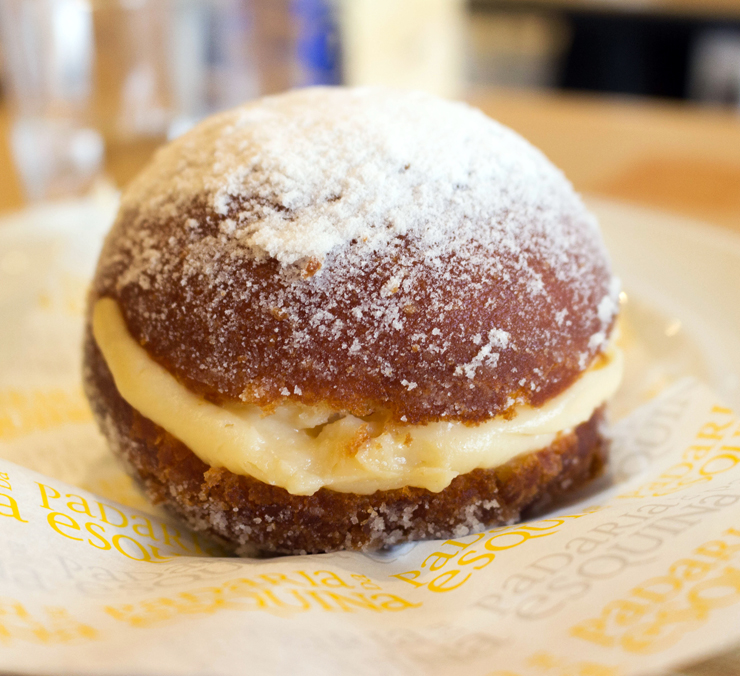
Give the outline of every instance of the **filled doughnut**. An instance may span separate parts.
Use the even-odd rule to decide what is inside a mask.
[[[382,548],[408,540],[457,536],[518,519],[525,508],[575,490],[600,472],[607,454],[601,429],[604,405],[619,385],[623,360],[613,338],[619,291],[595,220],[559,170],[522,138],[471,107],[421,94],[378,89],[315,88],[265,98],[208,119],[163,149],[123,194],[119,214],[103,248],[90,295],[85,351],[85,388],[103,434],[147,494],[190,524],[242,552],[298,553]]]

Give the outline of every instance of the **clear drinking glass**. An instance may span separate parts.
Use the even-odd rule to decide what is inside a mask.
[[[93,80],[92,38],[93,28],[90,7],[79,0],[50,0],[46,1],[0,0],[0,22],[14,118],[10,142],[15,162],[28,196],[34,199],[83,190],[97,174],[103,158],[103,139],[94,126],[90,104]]]
[[[103,174],[122,186],[135,174],[159,144],[185,130],[206,115],[265,93],[307,84],[336,83],[340,77],[333,0],[0,0],[0,31],[13,119],[11,145],[15,163],[29,199],[44,199],[84,192]]]

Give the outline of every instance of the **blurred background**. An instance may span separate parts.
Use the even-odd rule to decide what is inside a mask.
[[[124,186],[159,145],[183,132],[206,115],[261,95],[293,87],[321,84],[383,84],[429,90],[443,96],[467,99],[527,136],[564,168],[579,190],[661,206],[740,228],[740,0],[0,0],[0,211],[18,208],[27,202],[81,195],[100,185]]]

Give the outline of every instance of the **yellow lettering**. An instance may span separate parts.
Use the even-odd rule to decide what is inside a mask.
[[[679,592],[682,587],[681,581],[674,577],[666,576],[660,576],[647,581],[632,590],[632,594],[643,600],[656,604],[662,603],[673,597]]]
[[[310,610],[311,606],[310,602],[301,595],[299,590],[292,589],[287,592],[291,595],[298,601],[298,605],[288,603],[283,599],[277,597],[277,595],[270,590],[263,590],[261,594],[280,608],[285,608],[297,612]]]
[[[574,626],[570,629],[570,635],[577,638],[606,647],[613,647],[615,643],[615,638],[606,633],[606,622],[602,619],[588,619]]]
[[[694,552],[698,555],[725,561],[729,560],[737,551],[740,551],[740,545],[731,546],[720,540],[714,540],[706,543],[697,548]]]
[[[318,584],[304,571],[297,571],[297,573],[296,574],[306,579],[311,586],[318,586]]]
[[[90,545],[102,550],[107,550],[111,549],[111,544],[106,539],[102,537],[105,531],[103,526],[89,522],[85,524],[86,530],[97,540],[103,544],[97,544],[90,539],[87,541]],[[93,529],[100,529],[100,534],[95,532]]]
[[[151,550],[152,555],[154,558],[162,561],[166,561],[170,560],[176,556],[180,556],[179,554],[165,555],[161,554],[159,548],[153,545],[149,545],[149,549]]]
[[[534,534],[520,529],[513,531],[508,531],[492,535],[484,544],[485,548],[492,551],[504,551],[518,546],[529,540],[544,537],[551,535],[557,531],[552,531],[539,534]],[[502,543],[492,544],[495,539],[514,537],[515,541],[509,544]]]
[[[20,522],[24,523],[28,523],[28,521],[21,518],[19,507],[16,500],[12,497],[3,493],[0,493],[0,516],[14,518]],[[3,511],[6,507],[10,512]]]
[[[697,611],[697,616],[701,619],[705,619],[709,612],[717,608],[727,607],[740,601],[740,570],[729,567],[722,572],[721,576],[698,583],[688,594],[688,600]],[[717,593],[721,590],[728,590],[724,593]]]
[[[151,562],[152,558],[148,551],[139,543],[131,537],[121,534],[113,535],[112,542],[113,546],[123,555],[130,559],[140,561],[147,561]],[[132,543],[135,550],[143,556],[140,558],[134,556],[125,550],[121,544],[123,540]]]
[[[685,462],[676,464],[660,475],[660,479],[674,480],[678,481],[689,475],[694,467],[694,464]],[[660,486],[660,482],[655,482],[659,484]]]
[[[72,511],[79,513],[83,513],[91,517],[93,517],[88,504],[86,500],[81,496],[73,494],[66,494],[65,497],[68,498],[78,498],[79,502],[71,501],[67,502],[67,507]]]
[[[416,587],[422,587],[426,583],[414,581],[420,576],[420,571],[408,571],[406,572],[392,575],[389,577],[395,577]]]
[[[23,605],[13,600],[0,601],[0,644],[7,643],[14,638],[46,645],[78,642],[82,640],[91,640],[97,638],[97,631],[91,627],[80,623],[73,619],[63,607],[46,607],[44,610],[46,617],[42,618],[35,617],[25,609]]]
[[[457,577],[457,575],[462,571],[456,570],[443,573],[438,576],[433,580],[428,583],[429,590],[436,593],[448,592],[460,587],[463,584],[472,576],[469,572],[458,584],[446,586],[446,583]]]
[[[56,532],[65,537],[74,540],[83,541],[83,538],[77,538],[61,531],[61,527],[70,528],[76,530],[80,530],[79,524],[71,517],[65,514],[58,512],[52,512],[46,517],[49,524]]]
[[[702,427],[697,435],[697,438],[702,439],[722,440],[724,436],[723,433],[725,431],[733,424],[734,420],[731,420],[723,425],[719,425],[713,422],[708,422]]]
[[[268,573],[266,574],[262,574],[258,576],[269,584],[277,586],[283,584],[290,584],[291,582],[288,577],[284,574],[280,573]]]
[[[36,482],[36,483],[40,490],[42,501],[41,508],[51,509],[49,502],[49,498],[53,499],[60,498],[61,494],[53,488],[49,486]],[[53,494],[48,493],[47,490],[52,492]]]
[[[122,528],[128,526],[128,520],[125,514],[115,507],[100,502],[96,502],[101,514],[101,520],[109,525]],[[107,510],[110,510],[116,513],[120,517],[121,523],[115,523],[109,520]]]
[[[172,532],[168,529],[171,527],[164,523],[161,523],[162,528],[164,540],[164,544],[171,546],[178,545],[182,550],[189,551],[180,540],[181,534],[176,528],[172,527]]]
[[[361,587],[364,589],[373,590],[380,590],[381,588],[378,584],[374,583],[370,578],[364,575],[360,574],[352,574],[351,577],[359,582]]]
[[[319,570],[314,573],[315,576],[320,576],[319,581],[321,584],[327,587],[334,588],[339,587],[352,588],[352,586],[343,581],[340,577],[331,571]]]
[[[740,462],[740,457],[728,454],[720,454],[712,457],[704,464],[700,470],[700,474],[710,479],[715,475],[723,473],[732,469]]]
[[[465,553],[458,559],[458,565],[469,565],[479,561],[486,561],[480,565],[474,566],[474,569],[478,570],[483,568],[490,564],[495,558],[495,553],[484,553],[477,556],[476,557],[477,551],[473,550]]]
[[[670,574],[681,580],[688,581],[695,581],[705,576],[712,568],[711,564],[705,562],[701,562],[693,559],[681,559],[672,565],[669,570]]]
[[[133,525],[133,531],[142,537],[146,537],[156,541],[157,539],[154,534],[153,526],[150,520],[146,517],[138,515],[133,515],[131,518]],[[133,523],[136,519],[141,519],[145,524]]]
[[[430,560],[433,560],[429,567],[432,572],[442,568],[447,563],[457,555],[457,552],[449,553],[439,552],[435,552],[431,554],[422,562],[421,567],[425,568]]]
[[[713,447],[711,446],[706,446],[692,445],[683,454],[684,459],[690,462],[695,462],[703,460],[711,451]]]
[[[328,611],[334,611],[335,609],[320,596],[320,592],[316,591],[307,591],[306,594],[318,602],[321,607]]]
[[[254,591],[259,590],[260,585],[249,578],[239,578],[227,582],[222,586],[225,590],[233,595],[238,596],[250,594]]]
[[[371,602],[364,594],[355,592],[350,595],[343,595],[331,592],[324,592],[325,595],[329,597],[345,612],[353,612],[355,608],[360,608],[380,612],[380,608]]]

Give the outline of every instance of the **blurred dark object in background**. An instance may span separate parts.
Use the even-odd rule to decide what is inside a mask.
[[[688,87],[688,74],[694,34],[700,27],[700,23],[692,19],[630,14],[571,12],[565,15],[572,28],[572,42],[564,61],[559,84],[564,88],[625,94],[685,98]]]
[[[549,86],[573,90],[685,99],[740,106],[740,2],[709,2],[698,0],[678,3],[553,0],[471,0],[471,76],[477,84],[501,84],[509,86]]]

